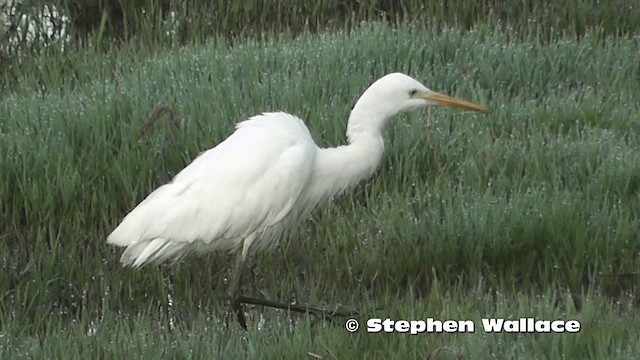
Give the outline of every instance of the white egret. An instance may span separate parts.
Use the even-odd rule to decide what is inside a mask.
[[[147,264],[179,259],[190,253],[222,250],[236,253],[237,259],[229,291],[232,306],[241,325],[246,328],[240,304],[249,302],[246,297],[240,295],[241,282],[247,258],[258,251],[276,245],[283,231],[288,225],[305,216],[321,202],[355,185],[361,180],[371,176],[380,162],[384,147],[381,131],[386,122],[397,113],[430,105],[441,105],[479,112],[489,112],[481,106],[432,91],[409,76],[399,73],[393,73],[380,78],[365,91],[351,111],[347,127],[348,144],[333,148],[318,148],[303,121],[296,117],[282,112],[266,113],[252,117],[238,124],[234,133],[215,147],[203,153],[176,175],[173,181],[158,188],[129,213],[108,237],[108,243],[127,248],[121,256],[121,264],[139,267]],[[291,309],[290,305],[266,302],[260,304]]]

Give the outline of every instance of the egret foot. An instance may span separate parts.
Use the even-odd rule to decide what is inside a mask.
[[[359,312],[352,310],[336,309],[332,311],[322,309],[299,305],[281,303],[259,298],[254,298],[241,295],[241,282],[247,270],[246,260],[247,248],[250,244],[245,243],[243,250],[236,258],[233,277],[232,276],[228,292],[230,314],[235,313],[239,325],[246,331],[247,329],[246,321],[243,310],[242,304],[248,304],[274,308],[301,313],[311,314],[317,318],[329,321],[336,317],[357,315]],[[228,327],[229,323],[228,318],[225,321]]]
[[[329,320],[329,321],[336,317],[354,316],[359,314],[358,311],[352,310],[339,309],[337,308],[332,311],[324,309],[315,308],[307,306],[281,303],[259,298],[248,297],[240,295],[236,300],[239,304],[247,304],[256,305],[274,308],[301,313],[307,313],[312,315],[319,319]],[[244,322],[244,315],[242,319]],[[240,319],[238,319],[239,323]]]
[[[242,306],[242,302],[237,299],[230,299],[228,304],[230,312],[228,312],[225,318],[225,324],[229,327],[229,320],[228,316],[232,316],[235,314],[237,320],[242,329],[246,331],[247,330],[246,319],[244,315],[243,307]]]

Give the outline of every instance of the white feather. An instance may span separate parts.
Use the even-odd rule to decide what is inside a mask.
[[[126,248],[120,261],[126,265],[140,266],[153,262],[178,259],[193,251],[202,252],[214,250],[241,251],[244,259],[250,250],[255,251],[275,245],[286,226],[301,216],[305,216],[323,200],[353,186],[359,181],[372,175],[380,161],[384,148],[381,130],[389,118],[400,112],[436,103],[476,111],[487,111],[480,106],[433,92],[406,75],[395,73],[381,78],[369,87],[355,105],[350,115],[347,127],[348,145],[325,149],[317,148],[302,120],[285,113],[265,113],[238,124],[235,132],[219,145],[203,153],[177,175],[171,183],[159,187],[126,216],[119,226],[108,237],[108,242]]]
[[[171,183],[162,186],[152,193],[124,218],[120,225],[108,236],[107,243],[127,247],[121,260],[125,264],[140,266],[152,262],[182,257],[187,251],[235,250],[242,246],[243,240],[252,234],[269,234],[269,247],[282,230],[283,219],[291,213],[293,207],[309,184],[316,148],[308,131],[300,119],[284,113],[269,113],[257,116],[238,124],[236,132],[216,147],[203,153],[177,175]]]

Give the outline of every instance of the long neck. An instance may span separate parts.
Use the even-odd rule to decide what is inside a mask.
[[[354,109],[351,114],[348,125],[348,144],[333,148],[319,149],[316,159],[313,179],[309,191],[310,198],[317,199],[327,198],[335,195],[346,189],[353,187],[360,181],[369,177],[374,173],[382,157],[384,145],[380,127],[384,120],[375,118],[365,119],[362,116],[371,114],[364,114]],[[380,126],[364,126],[368,124],[380,124]]]

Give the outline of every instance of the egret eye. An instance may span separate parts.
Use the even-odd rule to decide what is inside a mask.
[[[416,95],[418,91],[417,89],[412,89],[414,90],[409,91],[409,96],[412,97]]]

